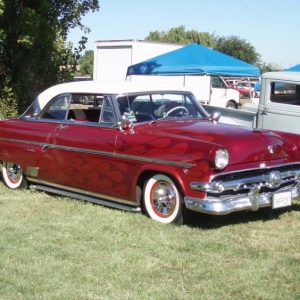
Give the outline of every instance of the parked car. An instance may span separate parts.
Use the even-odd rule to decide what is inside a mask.
[[[245,98],[249,98],[253,96],[256,98],[259,97],[259,91],[255,91],[254,89],[255,85],[255,82],[244,81],[241,81],[237,82],[234,88],[234,89],[239,91],[241,95],[241,97]],[[250,93],[251,90],[251,95]]]
[[[242,127],[218,123],[220,115],[217,110],[209,115],[189,90],[163,85],[132,82],[103,82],[88,81],[67,83],[51,87],[40,94],[25,112],[19,117],[0,120],[0,159],[2,163],[2,174],[5,185],[12,189],[30,187],[35,189],[81,199],[120,209],[145,212],[150,218],[165,223],[183,223],[183,209],[210,214],[221,215],[243,210],[257,210],[261,207],[279,208],[292,205],[292,199],[299,199],[300,161],[299,149],[300,144],[298,135]],[[94,99],[93,103],[83,104],[72,100],[74,95],[85,95],[90,99]]]
[[[226,82],[229,88],[234,88],[237,82],[239,82],[239,80],[233,79],[227,79]]]

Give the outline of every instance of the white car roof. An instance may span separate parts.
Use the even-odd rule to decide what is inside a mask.
[[[273,80],[287,80],[296,81],[300,81],[300,72],[282,71],[275,71],[273,72],[269,72],[262,74],[262,78],[269,78]]]
[[[139,92],[171,91],[180,92],[189,92],[191,91],[181,86],[163,83],[145,82],[123,81],[89,81],[84,81],[70,82],[56,85],[49,88],[42,92],[37,98],[42,109],[46,105],[48,101],[58,95],[67,93],[98,94],[98,93],[105,94],[123,94]]]

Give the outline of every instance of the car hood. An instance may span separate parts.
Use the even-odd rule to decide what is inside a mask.
[[[205,120],[185,120],[173,121],[164,120],[152,122],[137,130],[150,131],[157,134],[157,133],[179,139],[188,139],[190,143],[199,144],[194,147],[201,147],[201,143],[205,143],[207,148],[207,142],[213,146],[219,146],[227,148],[230,157],[229,164],[233,164],[271,160],[298,156],[296,147],[290,140],[272,131],[249,128],[232,125],[217,123]]]

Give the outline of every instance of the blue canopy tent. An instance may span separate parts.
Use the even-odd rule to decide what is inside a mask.
[[[219,52],[200,45],[195,43],[193,43],[184,47],[152,58],[128,67],[126,76],[135,75],[163,75],[167,76],[190,75],[200,75],[223,76],[260,77],[259,68]]]
[[[285,71],[289,71],[300,72],[300,64],[294,66],[284,70]]]

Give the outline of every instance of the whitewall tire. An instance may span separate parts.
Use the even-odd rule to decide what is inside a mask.
[[[24,188],[27,186],[27,182],[24,176],[22,168],[18,165],[14,163],[4,161],[2,164],[2,174],[3,180],[6,186],[12,189],[19,189]]]
[[[147,213],[150,218],[157,221],[167,224],[172,223],[179,224],[183,224],[182,209],[182,198],[175,184],[172,179],[165,175],[161,174],[157,174],[150,178],[149,178],[145,184],[143,194],[144,206]]]

